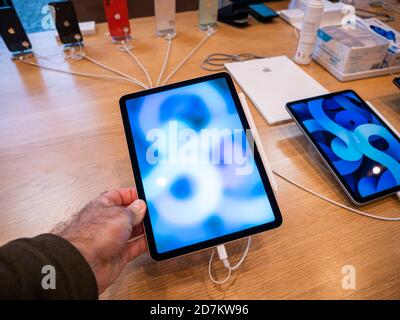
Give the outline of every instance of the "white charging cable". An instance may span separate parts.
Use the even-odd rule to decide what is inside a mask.
[[[148,86],[147,86],[142,82],[122,72],[118,70],[108,66],[90,57],[86,54],[83,55],[79,53],[78,55],[79,55],[83,58],[103,68],[121,76],[131,80],[132,82],[145,89],[148,89]]]
[[[172,36],[171,34],[167,34],[166,39],[168,42],[166,53],[163,63],[157,82],[156,86],[159,87],[161,82],[162,77],[165,71],[166,67],[170,54],[172,43]]]
[[[24,57],[22,57],[17,61],[43,69],[55,72],[77,76],[96,78],[101,78],[109,80],[123,80],[128,81],[144,89],[148,89],[154,86],[148,71],[138,58],[132,53],[131,49],[127,46],[125,41],[122,41],[120,49],[127,52],[135,61],[145,74],[149,83],[149,87],[142,82],[118,70],[108,66],[89,56],[84,51],[83,45],[79,44],[79,52],[76,51],[76,48],[72,47],[63,52],[66,59],[77,60],[81,60],[85,59],[94,64],[118,75],[119,76],[114,76],[81,72],[74,71],[70,71],[42,65],[28,60]],[[206,35],[194,49],[178,64],[162,83],[164,86],[173,76],[194,54],[216,31],[210,27],[206,31]],[[157,87],[159,86],[169,58],[172,44],[172,39],[171,35],[167,35],[168,44],[166,54],[157,83]]]
[[[120,71],[106,65],[90,57],[85,53],[83,51],[81,45],[78,53],[75,48],[71,48],[63,52],[66,59],[75,60],[80,60],[85,59],[98,66],[114,73],[119,76],[116,76],[97,74],[65,70],[57,68],[46,66],[30,61],[28,61],[26,57],[21,56],[18,61],[33,66],[43,69],[55,72],[77,76],[89,77],[94,78],[100,78],[110,80],[123,80],[128,81],[132,83],[145,89],[149,88],[144,84],[138,80]]]
[[[195,48],[180,62],[166,78],[162,83],[162,85],[164,85],[168,83],[168,82],[179,69],[189,60],[204,43],[215,33],[215,29],[211,27],[210,27],[206,29],[206,34],[205,36]]]
[[[138,84],[129,79],[124,77],[107,75],[97,74],[87,73],[81,72],[69,71],[51,67],[45,66],[29,61],[23,59],[19,59],[18,61],[23,63],[37,67],[42,69],[60,73],[72,75],[76,76],[80,76],[94,78],[99,78],[109,80],[120,80],[127,81],[133,83],[136,85]]]
[[[248,254],[251,244],[251,238],[250,235],[247,239],[247,244],[245,250],[240,259],[234,266],[231,266],[228,259],[228,255],[224,244],[216,246],[217,250],[220,261],[222,261],[224,265],[224,267],[228,270],[228,274],[225,279],[221,280],[216,280],[212,275],[212,270],[211,272],[213,259],[215,253],[215,249],[213,249],[209,262],[208,273],[209,271],[209,276],[212,282],[216,284],[222,284],[227,282],[230,278],[232,271],[233,271],[239,268],[239,266],[243,263],[245,259]]]
[[[282,174],[275,170],[273,170],[274,174],[278,176],[293,185],[313,195],[330,203],[339,207],[350,211],[363,216],[374,219],[386,221],[400,221],[400,217],[384,217],[372,214],[350,207],[331,199],[312,190],[288,178]],[[400,191],[397,195],[400,201]]]
[[[147,78],[150,88],[154,87],[153,86],[153,84],[151,78],[147,69],[146,68],[136,56],[132,51],[133,50],[129,47],[128,46],[125,41],[121,41],[121,45],[119,47],[120,50],[123,51],[127,52],[142,70],[145,74]]]

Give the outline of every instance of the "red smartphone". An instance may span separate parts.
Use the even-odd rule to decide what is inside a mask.
[[[127,0],[103,0],[104,7],[110,34],[113,40],[122,40],[130,36],[130,26],[129,21]]]

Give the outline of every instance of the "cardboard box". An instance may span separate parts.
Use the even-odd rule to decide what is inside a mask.
[[[375,18],[368,19],[361,19],[357,22],[362,26],[370,31],[388,41],[389,41],[389,45],[386,56],[385,55],[383,67],[389,67],[400,66],[400,33],[383,22]]]
[[[317,39],[313,54],[313,57],[322,60],[335,68],[345,74],[377,69],[381,67],[387,52],[389,42],[381,37],[376,35],[362,27],[350,28],[345,28],[341,26],[330,26],[318,29]]]

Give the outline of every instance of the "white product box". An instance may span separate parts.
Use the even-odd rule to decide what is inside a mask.
[[[357,27],[353,29],[344,28],[341,26],[331,26],[318,29],[317,39],[313,54],[313,59],[325,62],[326,64],[331,65],[337,70],[344,74],[348,74],[370,70],[377,69],[382,66],[389,44],[389,42],[361,27]]]
[[[82,35],[85,36],[95,35],[96,33],[96,25],[95,21],[88,21],[86,22],[80,22],[79,25]]]
[[[389,67],[400,66],[400,33],[383,22],[375,18],[371,18],[369,19],[359,19],[358,24],[364,27],[370,31],[376,34],[384,39],[388,40],[390,44],[389,45],[386,56],[385,55],[383,67]]]
[[[288,9],[279,11],[280,17],[299,30],[301,28],[301,24],[304,17],[304,12],[307,6],[307,0],[292,0],[290,4]],[[323,15],[321,21],[321,25],[322,27],[335,25],[339,25],[343,17],[342,10],[344,4],[340,2],[334,3],[328,0],[324,0],[324,6]]]

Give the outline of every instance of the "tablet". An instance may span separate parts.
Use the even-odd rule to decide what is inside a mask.
[[[352,90],[338,92],[302,100],[288,103],[287,110],[320,154],[328,167],[332,170],[335,176],[350,198],[357,206],[400,191],[400,137],[380,117],[377,113]]]
[[[153,259],[158,261],[189,253],[258,233],[279,226],[282,220],[278,206],[259,153],[253,142],[248,123],[231,79],[227,72],[212,75],[123,96],[119,101],[138,195],[147,202],[148,210],[144,220],[145,232],[150,253]]]

